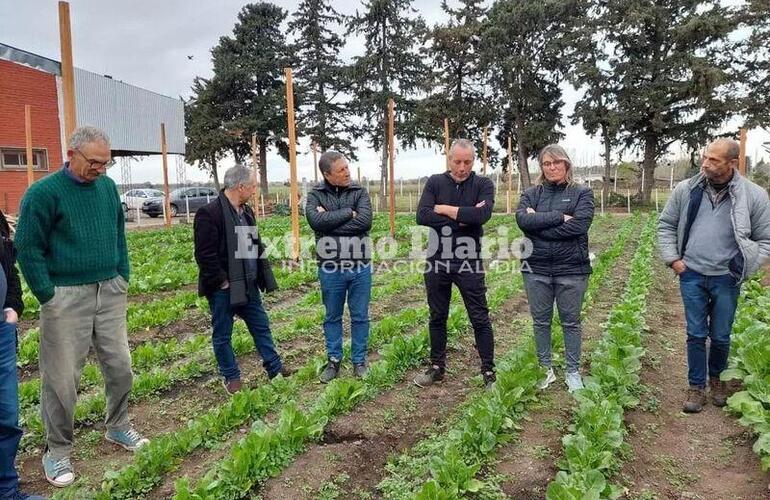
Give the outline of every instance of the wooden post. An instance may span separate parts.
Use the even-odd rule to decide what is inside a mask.
[[[167,146],[166,139],[165,124],[161,122],[161,141],[162,161],[164,185],[164,213],[165,223],[168,228],[171,224],[171,218],[170,199],[168,177]]]
[[[512,210],[511,201],[511,194],[513,171],[512,146],[512,138],[509,134],[507,147],[508,159],[508,171],[507,194],[507,209],[506,213],[510,215]]]
[[[70,17],[69,3],[65,1],[58,1],[59,15],[61,63],[64,124],[65,144],[69,144],[69,140],[76,126],[75,88],[74,81],[74,74]]]
[[[311,147],[313,155],[313,160],[314,180],[317,185],[319,181],[318,178],[318,173],[317,150],[317,146],[315,142],[312,142]],[[360,174],[359,176],[359,184],[360,182]]]
[[[359,165],[357,168],[357,176],[358,182],[360,185],[361,181],[361,169]]]
[[[394,136],[394,100],[389,97],[388,106],[389,113],[388,118],[389,156],[389,200],[390,222],[390,233],[392,237],[395,237],[395,192],[394,169],[394,157],[395,153]]]
[[[618,170],[617,166],[615,172],[614,181],[613,192],[617,192],[617,186],[618,174]]]
[[[265,204],[264,197],[261,193],[259,196],[260,197],[260,201],[262,213],[262,214],[263,219],[266,215],[265,208]]]
[[[670,190],[673,190],[673,181],[674,171],[674,167],[672,166],[670,170],[670,187],[669,185]]]
[[[300,253],[298,197],[297,172],[296,159],[296,138],[295,125],[294,104],[293,81],[292,68],[285,68],[286,83],[287,112],[289,145],[290,175],[290,196],[291,218],[293,239],[292,252],[292,258],[298,261]]]
[[[627,210],[630,215],[631,212],[631,204],[630,193],[630,189],[627,189]]]
[[[409,212],[412,213],[413,211],[413,200],[411,190],[408,194],[409,198]]]
[[[741,128],[739,138],[740,149],[739,156],[739,163],[738,168],[741,175],[744,176],[746,175],[746,150],[747,132],[746,128]]]
[[[25,121],[26,143],[27,170],[28,186],[30,186],[34,181],[33,164],[34,158],[33,154],[32,137],[31,114],[31,105],[25,105]]]
[[[482,162],[482,175],[486,176],[487,172],[488,157],[488,150],[487,146],[488,136],[488,128],[486,125],[483,130],[483,139]]]
[[[601,214],[604,215],[604,190],[603,188],[600,192],[600,200]]]
[[[449,156],[450,142],[449,127],[449,123],[448,118],[444,118],[444,134],[445,150],[446,170],[449,170]]]
[[[258,217],[259,212],[258,209],[258,194],[260,190],[260,178],[257,165],[258,158],[257,155],[257,142],[256,133],[252,133],[251,150],[253,166],[253,173],[255,177],[256,187],[253,197],[253,201],[252,202],[255,209],[255,213]]]
[[[655,188],[655,200],[656,212],[659,212],[659,201],[658,192],[658,188]]]

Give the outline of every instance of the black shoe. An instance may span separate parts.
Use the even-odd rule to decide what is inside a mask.
[[[340,368],[340,361],[336,360],[332,358],[328,362],[326,366],[321,374],[319,378],[321,383],[327,383],[334,379],[338,377]]]
[[[496,381],[496,375],[494,371],[487,371],[482,374],[483,378],[484,386],[487,390],[491,389]]]
[[[425,372],[415,377],[414,382],[418,387],[424,388],[429,386],[436,382],[443,380],[444,376],[444,369],[436,365],[431,365]]]
[[[368,371],[368,367],[366,363],[362,363],[358,364],[354,364],[353,367],[353,372],[355,377],[362,378],[366,375]]]

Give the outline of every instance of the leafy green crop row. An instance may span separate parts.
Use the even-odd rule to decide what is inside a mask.
[[[575,394],[579,403],[574,415],[574,423],[569,427],[570,433],[562,438],[564,458],[559,465],[561,470],[547,488],[548,500],[617,498],[621,493],[619,488],[607,482],[607,476],[617,470],[623,451],[628,447],[624,443],[625,430],[623,416],[625,408],[635,407],[639,402],[636,392],[643,353],[642,336],[645,326],[645,316],[649,287],[652,281],[652,264],[656,225],[656,218],[652,217],[642,232],[639,245],[631,264],[631,273],[621,301],[612,308],[601,340],[591,358],[591,376],[586,379],[586,387]]]
[[[754,452],[760,457],[762,470],[770,470],[770,341],[770,287],[762,287],[759,276],[744,284],[744,290],[733,327],[729,368],[720,375],[723,380],[738,379],[743,382],[743,389],[728,398],[727,410],[739,417],[740,424],[751,429],[758,437],[753,446]]]
[[[448,427],[448,431],[437,434],[417,444],[410,453],[403,454],[388,464],[388,476],[378,485],[385,498],[398,499],[453,499],[463,497],[470,493],[478,493],[485,485],[475,478],[483,463],[491,458],[499,445],[509,440],[513,432],[519,429],[519,423],[527,407],[538,398],[536,388],[545,373],[538,363],[532,339],[526,339],[525,344],[517,346],[498,364],[497,381],[493,389],[476,395],[467,405],[462,405],[462,415]],[[616,260],[622,253],[628,238],[639,223],[634,219],[626,222],[609,248],[600,255],[595,263],[583,307],[583,314],[587,311]],[[555,320],[553,340],[560,347],[562,335],[560,325]]]

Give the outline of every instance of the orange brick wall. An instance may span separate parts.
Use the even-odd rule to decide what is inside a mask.
[[[59,169],[62,163],[62,153],[56,82],[54,75],[5,60],[0,60],[0,146],[26,148],[25,121],[25,104],[32,105],[32,140],[34,148],[45,148],[48,152],[49,172],[35,172],[36,180]],[[0,170],[0,209],[11,214],[17,213],[20,201],[27,186],[27,171],[14,171]]]

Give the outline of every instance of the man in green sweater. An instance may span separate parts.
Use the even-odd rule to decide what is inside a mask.
[[[80,375],[92,344],[105,381],[107,439],[133,452],[149,441],[131,427],[127,406],[132,384],[131,359],[127,336],[126,319],[129,266],[123,214],[115,183],[104,174],[111,161],[110,140],[104,132],[94,127],[85,126],[74,130],[66,152],[69,160],[59,171],[33,184],[23,197],[16,237],[20,267],[31,290],[41,303],[39,365],[41,381],[41,414],[46,433],[46,450],[42,459],[46,478],[53,486],[62,487],[71,484],[75,478],[70,459],[72,448],[75,409]]]

